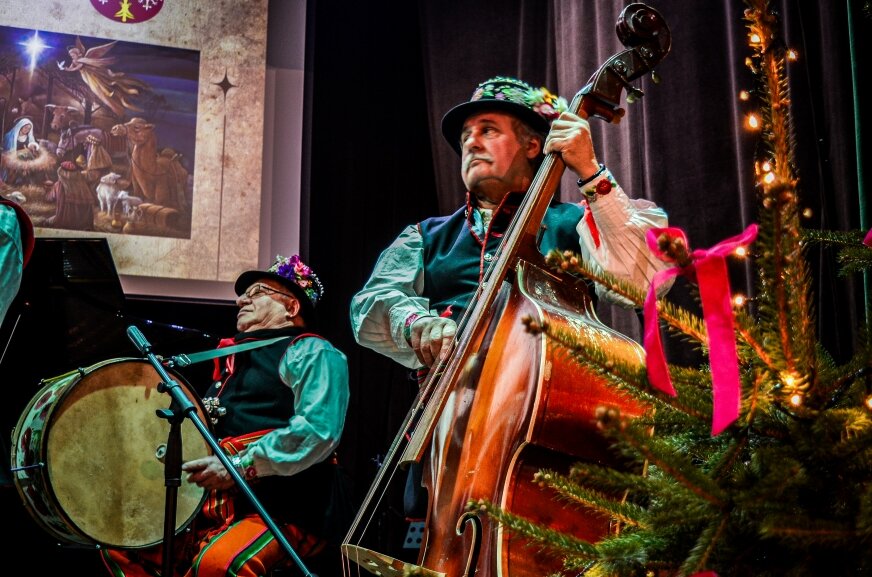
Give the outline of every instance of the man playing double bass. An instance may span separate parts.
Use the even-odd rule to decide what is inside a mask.
[[[596,159],[588,121],[566,110],[566,101],[543,88],[536,88],[516,78],[494,77],[478,85],[470,100],[453,107],[442,119],[442,135],[461,157],[461,177],[467,188],[466,204],[450,215],[430,218],[409,226],[382,252],[367,283],[352,299],[350,313],[352,328],[357,342],[387,356],[409,368],[419,368],[419,378],[446,352],[457,331],[457,323],[478,287],[512,217],[547,152],[559,154],[566,166],[578,176],[580,203],[552,202],[546,213],[540,250],[544,254],[553,249],[577,251],[589,264],[646,290],[654,275],[667,265],[650,254],[645,238],[648,228],[668,226],[666,213],[648,200],[629,198],[608,169]],[[415,491],[416,503],[411,502],[407,486],[406,513],[412,517],[423,517],[422,491]],[[626,307],[628,303],[598,284],[597,295]],[[412,489],[420,484],[413,478]]]

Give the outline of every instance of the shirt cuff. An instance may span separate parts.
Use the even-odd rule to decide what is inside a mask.
[[[595,203],[598,199],[607,195],[617,188],[617,183],[610,172],[604,165],[600,165],[601,169],[594,176],[587,180],[583,181],[579,180],[578,184],[583,196],[589,204]]]
[[[417,320],[421,318],[435,316],[430,314],[425,314],[411,313],[406,319],[404,323],[403,332],[403,336],[407,344],[411,347],[411,328],[413,323]]]
[[[254,463],[253,457],[247,454],[243,455],[238,454],[230,456],[230,461],[233,466],[247,482],[257,477],[257,472]]]

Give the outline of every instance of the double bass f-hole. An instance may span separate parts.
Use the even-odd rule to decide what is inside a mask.
[[[542,337],[527,333],[522,319],[535,318],[604,348],[626,362],[644,363],[644,353],[636,342],[606,327],[597,319],[586,293],[573,282],[547,270],[537,242],[545,213],[560,184],[564,165],[558,154],[547,154],[503,237],[501,245],[461,320],[451,353],[428,374],[341,547],[345,558],[374,574],[389,577],[414,574],[429,577],[530,577],[560,571],[560,560],[527,546],[488,516],[469,509],[467,504],[486,500],[513,514],[572,534],[579,539],[597,541],[608,535],[609,521],[596,514],[568,510],[554,505],[553,496],[538,487],[532,477],[542,469],[566,470],[573,461],[611,463],[614,458],[594,424],[598,406],[614,406],[629,418],[645,410],[610,388],[602,378],[574,362]],[[630,83],[651,71],[668,53],[671,43],[668,27],[659,13],[642,3],[633,3],[622,11],[615,28],[626,49],[609,57],[574,96],[568,110],[580,116],[618,123],[625,112],[619,105],[624,91],[638,98],[643,92]],[[379,540],[366,533],[393,479],[406,477],[395,473],[413,463],[425,464],[422,485],[427,488],[428,506],[423,536],[416,564],[368,548]]]
[[[481,547],[482,535],[482,523],[480,518],[476,513],[468,511],[461,515],[456,525],[456,534],[461,537],[465,531],[466,527],[471,527],[472,532],[471,541],[472,543],[464,572],[461,577],[474,577]]]

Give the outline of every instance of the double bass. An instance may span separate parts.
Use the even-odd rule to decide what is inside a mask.
[[[564,508],[535,483],[534,474],[543,468],[566,471],[573,462],[614,463],[606,441],[596,430],[596,409],[609,405],[632,417],[644,410],[590,370],[576,363],[545,337],[528,333],[524,321],[546,322],[627,362],[644,363],[644,353],[636,342],[599,322],[583,282],[547,269],[538,242],[545,213],[558,187],[565,167],[558,154],[547,154],[506,233],[491,265],[460,322],[450,355],[430,370],[342,545],[343,557],[369,572],[381,576],[421,575],[428,577],[516,577],[539,576],[559,571],[560,560],[508,533],[501,525],[467,506],[481,499],[537,523],[594,543],[609,534],[611,520],[593,512]],[[668,28],[657,10],[636,2],[624,8],[615,28],[625,50],[611,56],[573,98],[569,110],[583,117],[618,123],[625,112],[620,106],[623,90],[638,98],[643,92],[629,83],[647,73],[669,52],[671,42]],[[360,545],[395,474],[412,463],[423,463],[428,506],[417,563],[406,562]]]

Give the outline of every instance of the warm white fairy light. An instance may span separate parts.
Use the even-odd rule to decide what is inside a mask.
[[[786,56],[788,60],[792,61],[796,61],[798,58],[798,54],[796,50],[794,49],[788,49],[786,53]]]
[[[742,258],[748,255],[747,247],[743,246],[739,246],[734,250],[734,254],[738,257]]]
[[[760,119],[756,114],[752,113],[747,116],[747,126],[750,128],[755,130],[760,127]]]
[[[742,101],[748,101],[750,98],[750,93],[746,90],[741,90],[739,94],[739,99]]]
[[[733,296],[732,302],[734,307],[739,308],[745,305],[747,300],[745,296],[741,294],[737,294]]]
[[[803,398],[801,394],[797,393],[794,393],[790,398],[790,402],[793,406],[798,407],[802,405]]]
[[[772,170],[772,166],[770,162],[768,161],[764,161],[761,166],[761,169],[765,172],[769,172]]]
[[[771,184],[775,179],[776,178],[773,172],[767,172],[765,176],[763,177],[763,181],[767,184]]]
[[[868,409],[872,410],[872,395],[868,396],[867,396],[865,400],[865,405],[866,405]]]
[[[759,34],[753,32],[750,36],[750,40],[752,44],[759,44],[762,40]]]

